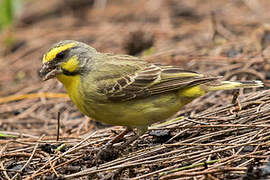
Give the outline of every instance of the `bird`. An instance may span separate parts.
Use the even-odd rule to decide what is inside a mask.
[[[138,136],[144,134],[150,125],[168,119],[178,112],[185,105],[189,103],[193,100],[211,91],[246,88],[263,87],[263,82],[257,80],[243,81],[223,81],[220,76],[217,77],[203,74],[173,66],[150,63],[139,57],[99,52],[94,48],[82,42],[71,40],[63,40],[52,45],[43,56],[41,69],[39,74],[43,81],[55,78],[63,84],[71,100],[75,105],[83,114],[96,120],[107,124],[114,125],[125,126],[126,130],[110,141],[113,143],[117,142],[126,134],[133,129],[137,129]]]

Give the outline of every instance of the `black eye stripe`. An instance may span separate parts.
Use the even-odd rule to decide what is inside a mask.
[[[52,60],[60,61],[58,60],[63,60],[67,54],[72,48],[68,48],[70,49],[67,49],[58,53],[59,54],[56,54],[55,58]]]
[[[64,51],[63,51],[59,53],[58,53],[55,58],[58,59],[63,59],[65,55]]]

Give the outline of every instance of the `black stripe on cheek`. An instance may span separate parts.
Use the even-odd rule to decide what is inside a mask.
[[[62,68],[62,71],[64,75],[70,76],[74,76],[78,74],[80,73],[77,71],[75,71],[71,72],[67,70]]]

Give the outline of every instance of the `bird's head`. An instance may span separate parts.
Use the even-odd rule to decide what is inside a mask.
[[[93,48],[81,42],[79,42],[71,40],[65,40],[59,42],[55,44],[44,54],[42,63],[43,63],[41,70],[39,72],[40,77],[44,80],[46,80],[63,75],[66,76],[73,76],[77,75],[81,73],[86,70],[85,69],[86,65],[88,62],[93,56],[93,55],[98,52]]]

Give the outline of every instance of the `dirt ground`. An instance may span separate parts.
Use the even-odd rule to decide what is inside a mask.
[[[73,0],[27,1],[13,28],[5,29],[0,35],[0,57],[1,71],[0,82],[0,179],[129,179],[233,179],[266,179],[270,173],[268,160],[270,144],[270,105],[270,80],[270,1],[266,0],[157,0],[121,0],[115,1]],[[67,96],[62,85],[54,79],[44,82],[38,76],[43,54],[52,44],[65,39],[82,41],[96,48],[98,51],[136,55],[154,63],[176,65],[186,69],[217,76],[223,76],[225,80],[261,80],[265,84],[264,88],[242,90],[238,92],[232,91],[210,93],[203,97],[197,99],[180,110],[172,123],[154,127],[132,144],[123,149],[117,149],[124,141],[115,145],[109,156],[103,157],[96,166],[96,155],[100,148],[114,136],[123,130],[123,127],[114,127],[102,124],[84,116],[76,109]],[[57,126],[60,135],[57,141]],[[132,132],[125,139],[131,138]]]

